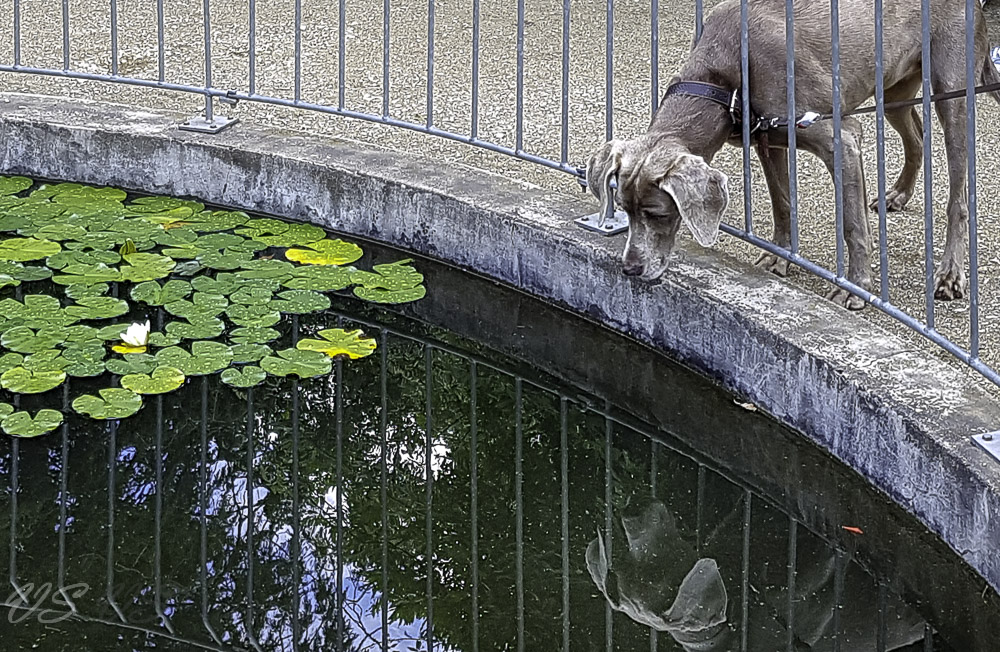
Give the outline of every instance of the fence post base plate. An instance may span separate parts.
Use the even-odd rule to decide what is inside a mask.
[[[207,120],[202,114],[189,119],[179,126],[180,130],[214,134],[218,133],[238,122],[239,118],[228,118],[224,116],[215,115],[211,121]]]
[[[1000,431],[972,436],[972,439],[975,443],[998,462],[1000,462]]]
[[[612,217],[606,220],[603,225],[600,225],[600,213],[591,214],[574,220],[574,222],[584,229],[598,233],[607,236],[612,236],[627,231],[628,227],[628,215],[623,211],[616,211]]]

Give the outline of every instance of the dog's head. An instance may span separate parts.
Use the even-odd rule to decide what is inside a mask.
[[[724,651],[729,631],[726,624],[727,593],[716,563],[713,559],[699,559],[691,545],[682,539],[672,515],[662,502],[653,500],[631,515],[623,516],[620,521],[624,542],[615,544],[613,560],[609,556],[603,538],[599,536],[590,543],[586,552],[587,567],[593,581],[614,609],[624,613],[637,622],[670,634],[686,651]]]
[[[729,200],[726,176],[708,165],[703,158],[690,154],[674,142],[648,134],[632,140],[611,140],[595,151],[587,162],[587,185],[600,202],[603,215],[616,201],[628,215],[629,231],[623,258],[624,274],[640,276],[645,280],[656,280],[666,269],[679,227],[682,222],[700,245],[708,247],[714,244],[717,238],[721,219]],[[611,187],[613,180],[617,185],[617,194]]]

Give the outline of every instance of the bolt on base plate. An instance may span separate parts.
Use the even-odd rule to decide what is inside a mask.
[[[595,232],[600,233],[606,236],[612,236],[627,231],[628,227],[628,217],[626,212],[622,211],[616,211],[613,216],[605,220],[603,225],[600,224],[600,213],[591,214],[574,220],[574,222],[583,228]]]
[[[178,129],[189,131],[214,134],[218,133],[238,122],[239,118],[228,118],[224,116],[215,115],[211,121],[207,120],[202,114],[189,119],[180,125]]]
[[[987,453],[993,457],[996,461],[1000,462],[1000,431],[988,433],[973,436],[972,440]]]

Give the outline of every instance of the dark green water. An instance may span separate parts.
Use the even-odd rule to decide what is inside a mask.
[[[427,299],[390,310],[336,297],[331,313],[300,318],[294,329],[303,337],[338,320],[379,338],[380,348],[368,358],[339,365],[332,376],[299,382],[272,378],[248,392],[226,387],[215,376],[190,379],[180,391],[148,401],[141,413],[118,424],[85,420],[67,410],[67,427],[37,440],[0,439],[0,568],[5,574],[0,617],[0,649],[53,651],[158,650],[593,650],[951,650],[955,652],[1000,650],[999,599],[952,552],[841,465],[762,415],[745,410],[703,378],[642,347],[529,298],[425,261]]]

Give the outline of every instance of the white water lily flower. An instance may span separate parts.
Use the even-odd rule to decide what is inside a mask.
[[[126,332],[121,333],[120,336],[123,342],[132,347],[144,347],[148,344],[150,329],[150,322],[147,320],[144,324],[138,323],[134,323],[130,325]]]

